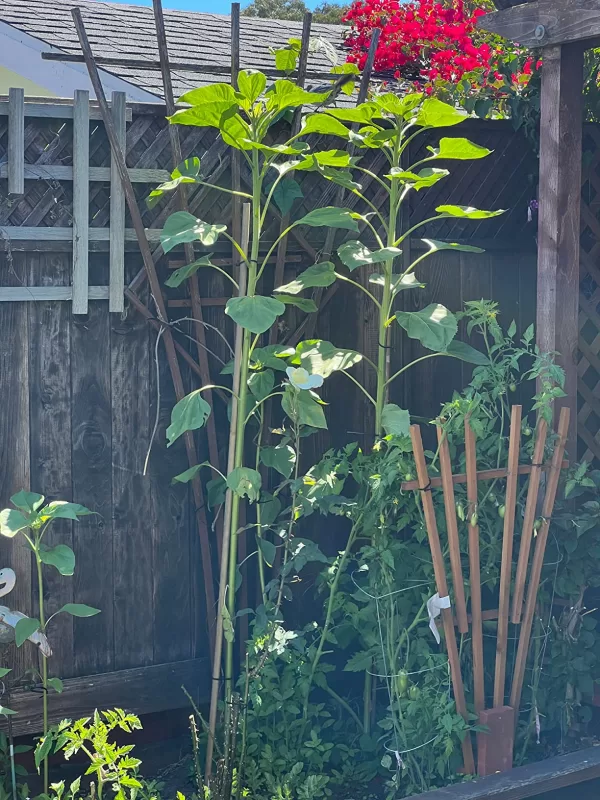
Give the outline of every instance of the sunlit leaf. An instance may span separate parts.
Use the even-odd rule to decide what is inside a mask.
[[[327,227],[345,229],[353,231],[358,231],[358,224],[348,209],[332,207],[324,207],[313,210],[296,222],[297,225],[306,225],[312,227],[318,227],[323,226]]]
[[[305,117],[302,129],[302,134],[313,134],[332,135],[347,139],[349,135],[349,129],[338,120],[326,113],[316,113]]]
[[[443,102],[433,97],[424,100],[420,108],[416,118],[416,124],[425,127],[451,127],[464,121],[469,117],[465,111],[454,106]]]
[[[371,102],[366,102],[355,107],[341,108],[327,108],[326,113],[335,118],[344,121],[352,123],[369,123],[378,112],[377,106]]]
[[[286,79],[282,79],[274,82],[273,86],[265,93],[268,99],[267,106],[270,110],[283,110],[287,108],[292,108],[304,105],[321,103],[325,101],[331,92],[328,91],[323,93],[311,92],[304,90],[292,81]]]
[[[333,284],[336,280],[334,263],[328,261],[313,265],[301,273],[291,282],[275,289],[276,292],[281,292],[290,295],[295,295],[307,288],[322,287],[327,287]]]
[[[239,93],[240,92],[250,104],[254,103],[264,91],[266,87],[266,75],[260,72],[253,72],[242,70],[237,75]]]
[[[474,219],[483,219],[495,217],[505,213],[504,209],[494,211],[482,210],[471,207],[452,205],[443,205],[436,208],[437,213],[450,217]]]
[[[227,229],[225,225],[213,225],[202,221],[186,211],[178,211],[168,217],[161,233],[161,244],[165,254],[175,247],[186,242],[200,241],[204,246],[213,246],[221,234]]]
[[[412,93],[402,96],[390,92],[374,96],[373,101],[380,110],[398,117],[404,118],[412,112],[422,101],[424,96],[423,93]]]
[[[396,168],[392,168],[389,174],[385,175],[388,179],[397,180],[417,191],[423,188],[429,188],[450,174],[448,170],[435,168],[423,168],[417,173]]]
[[[196,88],[185,93],[179,98],[178,103],[185,103],[192,106],[197,105],[204,105],[208,103],[219,102],[228,102],[232,104],[236,102],[236,96],[235,91],[231,84],[227,83],[214,83],[209,85]]]
[[[282,399],[282,409],[293,422],[319,429],[326,429],[327,425],[324,413],[320,404],[314,399],[309,391],[299,390],[288,384],[285,389]]]
[[[471,364],[482,366],[486,366],[490,364],[490,360],[486,354],[459,340],[454,339],[447,347],[446,352],[454,357]]]
[[[283,294],[278,294],[277,296],[280,301],[287,305],[291,305],[297,307],[306,313],[314,313],[318,310],[316,304],[312,299],[302,298],[293,295]]]
[[[401,255],[402,250],[396,247],[388,247],[374,252],[360,242],[355,240],[351,240],[341,245],[338,249],[338,254],[342,262],[351,270],[353,270],[364,265],[386,262]]]
[[[427,149],[433,154],[428,158],[462,160],[474,160],[483,158],[494,152],[487,148],[476,144],[465,138],[461,138],[457,137],[453,138],[445,137],[440,140],[438,148],[428,146]]]
[[[172,116],[168,118],[172,124],[180,124],[189,126],[204,127],[211,127],[220,129],[221,121],[223,114],[232,110],[237,110],[238,106],[237,100],[232,101],[223,101],[207,102],[192,106],[191,108],[179,109]]]
[[[97,615],[97,614],[101,613],[101,610],[84,604],[74,603],[67,603],[61,607],[57,613],[64,612],[76,617],[85,618]]]
[[[12,538],[20,531],[26,529],[29,525],[28,519],[19,511],[15,509],[5,509],[0,512],[0,534],[7,537]]]
[[[15,642],[17,647],[19,647],[34,633],[39,630],[40,625],[40,621],[34,618],[24,617],[18,621],[15,627]]]
[[[227,487],[240,497],[247,497],[252,502],[258,500],[262,483],[260,473],[253,469],[246,467],[237,467],[227,477]]]
[[[288,48],[282,48],[274,51],[275,63],[276,69],[286,72],[291,72],[296,69],[299,53],[296,48],[286,47]]]
[[[53,501],[39,511],[39,517],[44,521],[52,519],[68,519],[76,521],[81,516],[92,515],[91,511],[81,504],[64,501]]]
[[[254,368],[259,367],[266,367],[281,371],[286,371],[287,364],[285,359],[295,355],[295,348],[275,344],[273,345],[267,345],[261,348],[255,348],[252,353],[252,365]]]
[[[23,490],[10,497],[11,503],[17,508],[28,513],[36,512],[44,503],[44,496],[33,492]]]
[[[285,305],[280,301],[274,298],[257,295],[232,298],[228,300],[225,311],[238,325],[249,330],[254,333],[262,333],[271,328],[278,316],[284,313]]]
[[[421,239],[429,248],[430,252],[434,252],[444,250],[452,250],[464,252],[481,253],[485,252],[485,250],[481,248],[469,245],[457,243],[440,241],[431,239]]]
[[[391,275],[392,291],[394,295],[402,291],[420,288],[424,288],[425,284],[420,282],[412,272],[405,275],[399,275],[395,274]],[[385,284],[385,276],[379,273],[374,273],[369,278],[369,283],[371,283],[383,287]]]
[[[419,340],[424,347],[437,352],[446,351],[457,332],[457,322],[455,316],[444,306],[440,304],[430,304],[424,309],[412,312],[398,311],[395,316],[399,324],[406,332],[409,337]]]
[[[310,374],[317,375],[327,378],[334,372],[349,369],[362,360],[362,355],[356,351],[337,347],[330,342],[322,340],[310,340],[299,343],[296,351],[302,365]]]
[[[205,401],[201,395],[201,390],[199,389],[187,395],[178,402],[173,409],[171,415],[171,423],[167,429],[166,433],[168,441],[168,446],[172,445],[181,435],[188,431],[200,428],[204,425],[211,412],[210,405]]]
[[[52,688],[59,694],[63,693],[64,686],[63,682],[60,678],[54,677],[47,680],[48,685]]]
[[[75,555],[72,549],[66,545],[59,544],[51,548],[48,548],[44,546],[40,549],[39,554],[40,560],[45,564],[54,566],[62,575],[69,576],[74,575],[75,563]]]
[[[288,444],[280,444],[274,447],[265,447],[260,449],[260,460],[266,466],[274,469],[286,478],[290,476],[294,467],[296,459],[296,454],[294,449]]]

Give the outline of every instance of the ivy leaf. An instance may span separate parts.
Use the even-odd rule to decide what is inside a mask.
[[[338,249],[338,254],[341,260],[351,271],[363,265],[386,262],[401,255],[402,250],[396,247],[387,247],[376,251],[372,251],[360,242],[356,240],[352,240],[341,245]]]
[[[471,364],[479,366],[488,366],[490,363],[488,356],[482,352],[463,342],[455,339],[447,347],[446,352],[454,357]]]
[[[428,246],[430,253],[445,250],[451,250],[463,252],[482,253],[486,251],[481,248],[464,244],[428,239],[422,239],[421,241]]]
[[[259,472],[253,469],[246,467],[236,467],[227,477],[226,483],[228,488],[240,497],[247,497],[252,502],[259,499],[262,480]]]
[[[282,294],[278,294],[277,297],[280,301],[287,305],[291,305],[297,307],[306,313],[314,313],[318,310],[315,302],[311,299],[300,298],[294,295]]]
[[[425,127],[450,127],[465,121],[468,117],[466,112],[441,101],[436,98],[427,98],[422,104],[420,108],[415,121],[417,125]]]
[[[273,447],[267,447],[261,448],[260,455],[261,462],[266,466],[274,469],[286,478],[289,478],[294,468],[296,460],[296,454],[293,448],[287,444],[280,444]]]
[[[52,688],[59,694],[63,693],[64,686],[63,682],[60,678],[55,677],[47,679],[47,684]]]
[[[453,205],[442,205],[435,209],[437,213],[450,217],[474,219],[485,219],[495,217],[506,212],[502,209],[494,211],[476,209],[472,207]]]
[[[20,511],[13,509],[5,509],[0,512],[0,534],[9,538],[13,537],[20,531],[29,527],[29,521]]]
[[[266,87],[266,75],[260,72],[250,72],[242,69],[238,74],[238,86],[239,92],[243,95],[250,105],[256,101],[264,91]]]
[[[347,139],[349,136],[349,129],[338,120],[326,113],[315,113],[305,117],[302,129],[302,134],[313,134],[332,135]]]
[[[432,154],[429,159],[475,160],[483,158],[491,154],[494,151],[476,144],[465,138],[457,138],[442,138],[439,143],[438,149],[431,146],[426,147]]]
[[[273,192],[273,199],[282,214],[285,215],[290,212],[295,199],[303,198],[303,192],[298,182],[292,178],[288,178],[279,182]]]
[[[285,312],[285,304],[273,298],[257,295],[232,298],[228,300],[225,311],[238,325],[257,334],[262,333],[271,328],[277,317]]]
[[[457,331],[457,322],[455,316],[444,306],[440,304],[431,304],[419,311],[411,312],[397,311],[395,316],[399,324],[406,332],[409,337],[419,340],[423,346],[436,352],[442,352],[446,350],[456,335]]]
[[[272,567],[276,556],[276,547],[274,543],[267,539],[257,536],[256,539],[258,547],[265,562],[270,567]]]
[[[387,434],[392,435],[405,436],[409,435],[410,429],[410,415],[408,411],[400,408],[397,404],[386,404],[382,411],[382,425]]]
[[[61,575],[70,576],[74,575],[75,563],[75,554],[71,548],[64,544],[60,544],[50,548],[42,546],[39,552],[39,556],[42,563],[53,566],[58,570]]]
[[[313,265],[302,272],[291,282],[275,289],[276,292],[281,292],[290,295],[295,295],[307,288],[320,287],[327,287],[333,284],[336,279],[334,263],[328,261]]]
[[[38,510],[43,504],[45,499],[44,496],[39,494],[22,490],[11,497],[10,500],[15,507],[30,514]]]
[[[255,372],[250,375],[248,379],[248,386],[253,396],[259,401],[263,400],[272,392],[274,385],[274,373],[270,368],[259,372]]]
[[[187,264],[175,270],[165,282],[165,285],[172,287],[178,287],[188,278],[195,274],[199,268],[206,266],[211,267],[213,266],[210,260],[212,254],[209,254],[189,264]]]
[[[349,369],[362,360],[362,355],[356,351],[337,347],[330,342],[322,340],[307,340],[299,344],[296,351],[302,365],[311,375],[320,375],[324,378],[329,377],[333,372]]]
[[[385,176],[389,179],[398,180],[403,183],[418,191],[423,188],[429,188],[450,174],[448,170],[435,168],[426,168],[422,169],[417,173],[396,168],[392,168],[391,172]]]
[[[358,231],[358,223],[352,216],[348,209],[332,207],[322,207],[324,208],[315,209],[294,223],[296,225],[306,225],[312,227],[318,227],[323,226],[333,228],[347,229],[353,231]]]
[[[289,384],[285,389],[282,399],[282,409],[293,422],[320,429],[327,429],[327,425],[322,407],[313,397],[310,391],[296,389]]]
[[[178,245],[189,242],[199,241],[206,246],[211,246],[215,244],[219,237],[226,229],[226,225],[213,225],[202,221],[186,211],[178,211],[168,216],[160,236],[162,248],[166,254]]]
[[[19,647],[33,634],[40,628],[40,621],[34,618],[24,617],[18,621],[15,627],[15,642],[17,647]]]
[[[64,612],[76,617],[83,618],[94,616],[102,612],[101,610],[84,604],[72,603],[67,603],[61,607],[57,613]]]
[[[200,389],[197,389],[180,400],[175,406],[172,411],[171,418],[171,423],[167,429],[166,433],[168,441],[168,446],[170,446],[183,434],[188,431],[200,428],[204,425],[211,412],[210,405],[202,398]]]

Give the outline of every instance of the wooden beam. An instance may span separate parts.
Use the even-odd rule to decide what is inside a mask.
[[[573,42],[587,42],[589,47],[592,40],[600,36],[600,5],[584,0],[538,0],[538,1],[487,14],[479,19],[477,24],[479,28],[500,35],[525,47],[545,47]],[[546,66],[546,56],[544,52],[544,69]]]
[[[24,164],[24,178],[35,180],[50,180],[73,181],[73,167],[64,165],[34,165]],[[170,173],[166,170],[156,169],[133,168],[128,170],[130,179],[134,183],[151,183],[164,182],[170,178]],[[90,167],[89,174],[89,182],[109,182],[111,178],[111,167]],[[8,178],[8,165],[5,163],[0,165],[0,178]]]
[[[573,753],[543,760],[513,769],[508,772],[453,785],[412,796],[405,800],[492,800],[524,800],[542,795],[559,788],[574,785],[600,777],[600,747],[590,747]]]
[[[36,227],[0,226],[0,236],[11,242],[26,241],[53,242],[71,242],[73,238],[73,227]],[[110,228],[88,228],[88,242],[110,242]],[[160,242],[160,236],[162,229],[145,229],[148,242]],[[134,229],[126,228],[125,233],[125,242],[137,242],[137,237]]]
[[[188,707],[189,702],[182,689],[183,685],[200,705],[208,699],[209,665],[206,657],[161,665],[156,665],[64,680],[64,693],[49,693],[49,721],[51,726],[65,718],[76,719],[90,714],[97,708],[101,709],[119,707],[140,715]],[[13,734],[17,736],[35,734],[43,729],[41,688],[37,691],[16,690],[10,694],[11,708],[19,713],[12,717]],[[0,723],[0,729],[6,730],[6,719]]]
[[[122,313],[124,308],[125,264],[125,197],[118,170],[114,157],[111,151],[110,184],[110,221],[109,270],[110,274],[109,283],[109,312]],[[116,132],[121,147],[125,152],[126,142],[126,96],[124,92],[112,92],[111,110]]]
[[[572,461],[577,459],[577,359],[578,337],[581,168],[582,133],[583,49],[579,43],[545,48],[541,85],[541,101],[537,288],[537,342],[542,352],[558,352],[558,363],[564,368],[566,397],[559,400],[557,407],[568,406],[571,411],[567,451]]]
[[[24,195],[24,167],[25,153],[24,130],[24,90],[19,88],[9,88],[8,114],[8,162],[7,166],[8,188],[9,195]]]
[[[89,250],[88,239],[89,217],[89,90],[76,90],[74,100],[73,135],[73,269],[72,277],[73,295],[73,314],[88,314],[88,260]]]
[[[16,287],[0,287],[0,302],[52,301],[61,301],[72,300],[73,296],[73,286],[18,286]],[[105,286],[88,286],[88,300],[106,300],[109,296],[109,288]]]
[[[65,98],[50,98],[46,101],[42,98],[36,98],[35,102],[30,101],[25,103],[24,108],[24,116],[34,118],[44,118],[73,119],[73,104],[71,99]],[[95,101],[90,101],[90,120],[100,120],[102,119],[99,107]],[[9,100],[0,100],[0,117],[9,113]],[[132,121],[132,107],[128,107],[126,114],[128,123]],[[153,108],[155,104],[147,104],[149,108]],[[156,107],[160,107],[158,103]]]

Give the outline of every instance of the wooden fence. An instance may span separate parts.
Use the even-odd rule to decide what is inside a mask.
[[[78,560],[74,579],[57,576],[48,583],[49,612],[72,600],[100,607],[103,613],[91,619],[62,619],[51,632],[51,673],[69,679],[64,695],[52,697],[54,717],[118,702],[143,712],[185,705],[182,682],[201,698],[208,692],[206,610],[195,508],[186,486],[171,487],[170,479],[187,467],[184,446],[165,447],[165,430],[175,399],[167,365],[148,319],[156,313],[144,285],[139,252],[111,165],[110,149],[96,106],[80,93],[74,102],[21,102],[14,93],[0,108],[0,507],[7,505],[10,494],[22,487],[85,504],[100,515],[56,527],[52,540],[71,544]],[[535,221],[528,222],[528,205],[536,194],[536,159],[524,141],[505,123],[466,123],[460,133],[495,151],[485,162],[451,164],[451,178],[413,197],[409,222],[426,219],[441,201],[509,210],[503,217],[477,223],[448,220],[424,230],[422,236],[475,243],[487,249],[483,255],[443,252],[427,261],[418,274],[428,286],[416,298],[405,298],[406,308],[437,301],[457,311],[466,300],[492,298],[499,302],[507,325],[514,316],[522,332],[535,318]],[[170,145],[162,107],[133,104],[125,110],[117,96],[113,113],[121,116],[127,159],[162,282],[181,261],[182,253],[164,257],[157,242],[160,228],[175,204],[168,200],[149,210],[142,201],[170,167]],[[308,327],[314,334],[376,357],[377,340],[372,311],[352,287],[331,288],[323,297],[321,314]],[[392,399],[418,415],[431,416],[468,377],[468,365],[445,359],[423,363],[395,385]],[[371,410],[341,375],[329,382],[330,431],[311,438],[315,450],[353,438],[365,443]],[[229,181],[230,155],[212,130],[191,128],[182,130],[183,156],[199,155],[208,182]],[[285,261],[266,280],[287,280],[317,260],[325,239],[321,229],[299,229],[290,240]],[[7,541],[1,541],[0,560],[18,571],[17,589],[7,598],[12,607],[34,614],[36,604],[29,553]],[[585,325],[598,325],[595,250],[598,246],[594,184],[590,181],[586,232]],[[199,275],[204,320],[231,338],[232,331],[223,313],[230,283],[214,272]],[[594,370],[595,379],[582,396],[590,408],[583,437],[587,450],[596,455],[600,417],[595,417],[598,332],[589,341],[584,328],[586,368],[581,360],[582,379]],[[181,318],[191,317],[191,300],[183,289],[167,291],[167,304],[179,349],[195,353],[192,328]],[[231,223],[232,210],[228,196],[200,186],[189,196],[192,210],[204,220]],[[292,211],[295,218],[333,200],[336,187],[306,172],[302,181],[303,195]],[[14,718],[19,731],[37,729],[41,710],[38,696],[27,691],[12,700],[23,713]],[[210,368],[215,377],[230,356],[221,336],[207,328]],[[217,455],[225,462],[227,422],[225,404],[215,396]],[[293,308],[272,336],[275,341],[293,340],[303,317]],[[391,356],[396,367],[419,354],[419,345],[398,335]],[[232,263],[231,248],[217,245],[214,259],[225,269]],[[182,361],[189,390],[200,385],[190,359]],[[31,665],[32,649],[21,648],[16,655],[17,671]],[[274,208],[265,239],[275,240],[281,220]],[[196,439],[201,460],[208,457],[207,433],[203,430]],[[364,158],[374,171],[382,170],[381,156],[371,150]],[[157,413],[159,424],[145,476],[144,466]],[[366,189],[373,203],[382,203],[375,181]],[[600,158],[593,152],[593,175]]]

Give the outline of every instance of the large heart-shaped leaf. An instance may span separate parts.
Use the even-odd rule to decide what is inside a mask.
[[[15,509],[5,509],[0,512],[0,534],[9,538],[13,537],[20,531],[25,529],[29,526],[29,522],[22,512]]]
[[[327,378],[334,372],[349,369],[362,360],[362,355],[356,351],[337,347],[330,342],[322,340],[309,340],[299,344],[296,351],[301,364],[310,374],[317,375]]]
[[[354,107],[340,108],[327,108],[326,113],[339,120],[346,121],[352,123],[368,123],[372,121],[373,117],[378,114],[378,107],[372,102],[365,102]]]
[[[465,111],[454,106],[443,102],[435,98],[431,97],[423,101],[416,118],[416,124],[425,127],[450,127],[462,122],[469,117]]]
[[[39,630],[40,625],[40,621],[34,618],[24,617],[18,621],[15,627],[15,643],[18,648],[34,633]]]
[[[183,434],[188,431],[195,430],[203,426],[211,412],[211,407],[201,395],[201,388],[187,395],[178,402],[173,409],[171,415],[171,423],[167,429],[166,433],[168,441],[168,446],[170,446]]]
[[[258,500],[262,483],[260,473],[253,469],[245,467],[237,467],[227,477],[226,483],[228,488],[240,497],[247,497],[252,502]]]
[[[472,160],[484,158],[494,151],[476,144],[465,138],[449,138],[445,137],[440,140],[438,148],[428,146],[428,150],[433,154],[428,158],[435,159]]]
[[[212,225],[202,221],[186,211],[178,211],[168,217],[161,233],[161,244],[165,253],[169,252],[178,245],[189,242],[199,241],[206,246],[212,246],[226,229],[226,225]]]
[[[272,392],[274,385],[274,373],[270,368],[262,371],[252,373],[248,379],[248,386],[253,396],[258,400],[262,400]]]
[[[290,212],[295,200],[303,197],[303,192],[298,182],[292,178],[288,178],[280,181],[275,188],[272,195],[273,199],[281,213],[285,215]]]
[[[333,207],[324,207],[313,210],[295,223],[297,225],[306,225],[312,227],[318,227],[323,226],[327,227],[345,229],[353,231],[358,231],[358,223],[352,216],[348,209]]]
[[[446,242],[430,239],[421,239],[428,247],[431,253],[443,250],[452,250],[464,252],[479,253],[485,252],[485,250],[481,248],[469,245],[450,242]]]
[[[456,335],[457,331],[457,322],[455,316],[444,306],[440,304],[431,304],[419,311],[411,312],[398,311],[395,316],[399,324],[406,332],[409,337],[419,340],[423,346],[436,352],[441,352],[446,350]]]
[[[261,462],[266,466],[276,470],[285,477],[288,478],[293,471],[296,460],[296,454],[293,448],[287,444],[280,444],[274,447],[267,447],[261,448],[260,455]]]
[[[266,95],[268,99],[267,107],[271,110],[282,110],[309,104],[315,104],[324,102],[330,94],[330,90],[323,93],[306,91],[292,81],[286,79],[282,79],[274,82],[271,88],[267,91]]]
[[[287,305],[291,305],[297,307],[306,313],[313,313],[318,310],[315,302],[311,299],[301,298],[294,295],[278,294],[277,297],[280,301]]]
[[[342,262],[351,270],[353,270],[363,265],[379,263],[385,262],[393,259],[401,255],[402,250],[396,247],[388,247],[376,251],[372,251],[360,242],[356,240],[351,240],[341,245],[338,249],[338,254]]]
[[[420,288],[424,288],[425,284],[420,282],[412,272],[404,275],[393,274],[391,277],[392,290],[393,296],[402,291]],[[374,273],[369,278],[369,283],[371,283],[383,287],[385,286],[385,276],[379,273]]]
[[[58,570],[60,574],[67,576],[73,576],[75,567],[75,555],[72,549],[66,545],[59,544],[51,548],[43,547],[39,553],[40,559],[43,563],[54,566]]]
[[[409,435],[410,429],[410,415],[407,410],[401,409],[397,404],[386,404],[382,411],[381,423],[384,429],[388,435],[398,435],[405,436]]]
[[[315,113],[305,118],[302,130],[302,134],[317,134],[338,136],[342,138],[348,138],[349,134],[349,129],[339,121],[330,115],[325,113]]]
[[[285,312],[285,304],[274,298],[257,295],[251,297],[247,296],[228,299],[225,311],[237,324],[257,334],[262,333],[271,328],[277,317]]]
[[[307,288],[320,287],[328,287],[336,281],[335,268],[332,262],[328,261],[313,265],[298,275],[294,280],[289,283],[277,288],[275,291],[285,293],[289,295],[295,295]]]
[[[101,610],[84,604],[74,603],[67,603],[61,607],[57,613],[64,612],[76,617],[83,618],[94,616],[102,612]]]
[[[260,72],[250,72],[242,69],[238,74],[237,78],[239,91],[250,104],[254,103],[264,91],[266,87],[266,75]]]
[[[166,285],[170,287],[177,287],[194,274],[202,267],[211,267],[213,266],[210,260],[212,254],[209,254],[193,262],[175,270],[165,282]]]
[[[490,364],[490,360],[486,354],[459,340],[454,339],[447,347],[446,352],[454,357],[469,363],[480,366],[486,366]]]
[[[38,510],[43,504],[44,500],[44,496],[33,492],[23,490],[10,497],[10,500],[15,507],[30,514]]]
[[[90,515],[94,513],[82,505],[77,503],[72,503],[65,501],[53,501],[39,511],[39,517],[44,522],[51,519],[67,519],[76,521],[81,516]]]
[[[297,389],[290,385],[287,385],[282,398],[282,408],[287,415],[296,423],[320,429],[326,429],[327,425],[324,413],[320,404],[314,399],[309,391]]]
[[[290,73],[295,70],[299,55],[299,51],[294,48],[289,47],[276,50],[274,54],[275,58],[275,69]]]
[[[325,151],[319,151],[306,156],[302,161],[295,165],[296,171],[309,171],[327,167],[342,168],[352,166],[352,159],[349,153],[345,150],[333,149]]]
[[[193,89],[185,93],[179,98],[178,102],[188,104],[192,106],[200,105],[204,105],[215,102],[226,102],[233,104],[237,102],[236,99],[235,91],[231,84],[222,82],[224,83],[215,83]]]
[[[505,210],[501,209],[496,211],[482,210],[471,207],[452,205],[443,205],[436,208],[437,213],[450,217],[474,219],[485,219],[495,217],[505,213]]]

